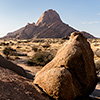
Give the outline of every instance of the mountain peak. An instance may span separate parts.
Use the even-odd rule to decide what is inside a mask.
[[[61,38],[66,36],[70,36],[71,33],[77,31],[79,31],[71,27],[67,24],[63,23],[62,20],[61,20],[59,15],[55,10],[49,9],[50,10],[45,11],[38,20],[36,24],[34,23],[26,23],[28,24],[24,27],[20,29],[15,31],[8,34],[4,37],[2,38],[14,38],[23,39],[38,38]],[[94,38],[92,35],[86,32],[81,32],[88,38]]]
[[[61,21],[59,14],[54,10],[50,9],[46,11],[45,11],[38,20],[36,24],[37,26],[42,24],[45,23],[46,24],[58,21]]]

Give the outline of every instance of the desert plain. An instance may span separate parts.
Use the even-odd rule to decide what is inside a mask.
[[[46,59],[52,60],[53,58],[56,54],[59,49],[63,46],[65,41],[69,41],[67,39],[55,38],[43,38],[39,39],[39,38],[37,39],[1,39],[0,42],[0,54],[4,57],[8,56],[10,61],[20,66],[25,70],[27,74],[27,78],[33,80],[34,80],[34,77],[37,72],[40,71],[47,62],[50,62],[48,61],[46,62],[45,60],[46,58],[43,58],[42,60],[44,60],[44,63],[41,64],[41,56],[45,53],[50,53],[46,55],[48,58]],[[99,80],[97,85],[94,91],[90,96],[93,97],[100,99],[100,39],[87,39],[88,43],[89,42],[92,49],[94,53],[94,61],[96,66],[96,70],[98,78],[98,80]],[[9,47],[13,49],[14,51],[14,53],[11,53],[11,52],[7,55],[3,52],[5,48],[9,48]],[[34,56],[38,53],[37,57],[38,58],[34,61],[34,58],[33,60]],[[47,56],[48,55],[52,55],[53,56],[49,59],[49,57],[50,56]],[[42,53],[42,55],[41,55],[41,51]],[[32,62],[36,62],[34,63]],[[36,64],[37,63],[39,64]]]

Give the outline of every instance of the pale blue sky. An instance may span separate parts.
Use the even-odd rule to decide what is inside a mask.
[[[95,36],[100,38],[100,0],[0,0],[0,37],[5,35],[9,32],[11,32],[16,30],[24,26],[29,22],[29,23],[36,22],[40,16],[41,16],[43,12],[49,9],[51,9],[56,10],[59,14],[61,18],[64,23],[68,24],[78,30],[82,31],[86,31],[90,33]]]

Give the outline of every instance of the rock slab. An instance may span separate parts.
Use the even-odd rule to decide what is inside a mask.
[[[9,69],[22,76],[26,77],[26,74],[25,70],[21,67],[15,64],[10,61],[6,60],[3,56],[0,55],[0,66],[4,68]]]

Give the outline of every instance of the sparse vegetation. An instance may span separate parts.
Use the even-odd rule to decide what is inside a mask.
[[[34,46],[33,45],[32,50],[34,50],[36,53],[38,51],[38,47]]]
[[[42,45],[42,47],[46,48],[46,49],[50,47],[50,44],[48,43],[44,43],[46,44]]]
[[[33,57],[33,58],[28,60],[27,64],[31,66],[44,66],[45,65],[53,59],[53,55],[50,54],[52,53],[46,52],[37,52]]]
[[[6,58],[9,59],[9,55],[15,55],[16,50],[15,50],[10,47],[6,47],[5,49],[4,47],[3,54],[6,55]]]
[[[19,46],[17,46],[17,48],[22,48]]]
[[[42,42],[41,43],[47,42],[45,40],[45,39],[36,39],[31,42],[36,43]]]
[[[30,60],[28,60],[28,65],[36,66],[38,65],[43,66],[47,63],[53,58],[58,50],[63,44],[63,43],[68,40],[64,39],[54,39],[50,38],[48,39],[30,39],[20,40],[16,39],[12,40],[14,39],[9,40],[5,39],[7,40],[1,40],[0,43],[0,50],[3,51],[4,55],[6,55],[7,59],[8,58],[12,56],[16,56],[15,57],[17,56],[17,57],[22,56],[27,57],[27,53],[32,52],[32,50],[34,54],[34,50],[36,54],[34,56],[32,59],[26,58]],[[92,40],[89,40],[91,43],[92,44],[97,48],[95,52],[95,58],[93,59],[98,60],[100,57],[100,51],[99,53],[100,49],[100,39],[94,40],[90,39]],[[52,58],[51,56],[51,59],[48,59],[48,53],[53,56]],[[99,66],[98,68],[99,64],[97,62],[96,65],[97,70],[99,70]],[[28,57],[32,57],[34,55],[30,56]],[[96,47],[95,44],[98,44]],[[15,58],[13,57],[11,57],[13,58]]]
[[[2,42],[1,41],[0,46],[8,46],[10,44],[8,43]]]

